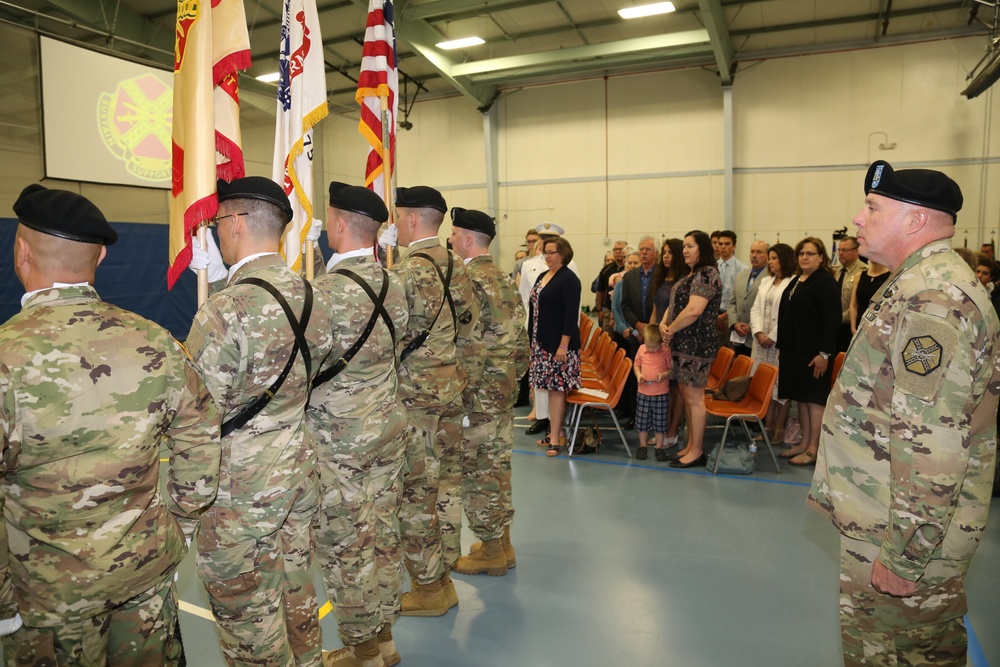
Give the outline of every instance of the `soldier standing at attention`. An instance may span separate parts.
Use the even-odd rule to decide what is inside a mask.
[[[193,536],[199,514],[214,499],[219,482],[219,417],[207,389],[180,346],[167,331],[137,315],[101,301],[93,286],[96,269],[118,236],[95,205],[76,193],[29,185],[13,206],[19,222],[13,253],[15,273],[26,289],[21,311],[0,328],[0,507],[6,520],[0,520],[0,632],[4,659],[9,667],[45,665],[179,665],[183,659],[172,574],[186,553],[185,536]],[[160,491],[161,444],[169,457],[165,496]]]
[[[219,212],[216,219],[222,254],[210,250],[207,259],[199,249],[192,259],[192,267],[208,265],[210,279],[228,278],[225,288],[212,294],[197,312],[186,343],[222,413],[222,481],[217,501],[205,515],[197,539],[199,576],[205,584],[217,623],[224,656],[230,665],[321,665],[321,640],[315,592],[311,574],[311,525],[319,504],[315,449],[304,419],[310,383],[332,345],[330,315],[322,303],[314,302],[310,285],[289,269],[278,253],[280,235],[293,213],[283,189],[268,178],[251,177],[218,183]],[[231,264],[228,275],[221,262]]]
[[[528,367],[529,345],[527,331],[522,325],[525,315],[519,292],[510,277],[494,263],[488,248],[497,231],[492,217],[480,211],[452,208],[453,231],[450,240],[454,250],[465,262],[479,308],[479,314],[468,356],[469,382],[465,390],[465,403],[472,406],[464,433],[463,452],[462,502],[471,529],[482,542],[473,546],[470,554],[459,559],[454,571],[464,574],[487,574],[500,577],[517,564],[510,541],[510,526],[514,513],[511,497],[511,459],[513,440],[513,406],[517,396],[517,383]]]
[[[844,658],[847,665],[966,665],[967,637],[962,619],[967,607],[963,580],[986,524],[996,453],[996,416],[1000,383],[1000,326],[987,295],[966,263],[949,246],[963,197],[957,184],[941,172],[918,169],[894,171],[886,161],[875,161],[865,178],[865,205],[854,219],[862,254],[890,268],[892,274],[863,317],[825,411],[818,461],[808,503],[841,531],[840,612]]]
[[[400,662],[390,628],[398,618],[400,608],[402,560],[397,523],[406,446],[406,414],[397,398],[397,343],[406,329],[408,314],[405,290],[396,274],[385,271],[374,259],[373,249],[379,227],[389,216],[381,197],[366,188],[334,182],[329,186],[328,243],[335,252],[324,275],[314,281],[317,300],[331,304],[334,347],[315,381],[306,419],[316,441],[321,496],[316,543],[321,572],[345,648],[323,654],[326,667],[379,667]]]
[[[406,454],[407,471],[399,517],[404,560],[413,589],[402,597],[402,616],[440,616],[459,603],[449,573],[460,556],[462,448],[462,417],[467,414],[462,393],[468,380],[462,361],[479,315],[465,264],[442,245],[437,235],[448,207],[441,193],[427,185],[396,189],[397,222],[384,233],[379,245],[394,245],[397,232],[399,245],[408,248],[406,255],[393,269],[405,285],[410,318],[402,340],[401,366],[399,371],[400,393],[411,431]]]

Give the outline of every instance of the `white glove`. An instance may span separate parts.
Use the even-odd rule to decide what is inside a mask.
[[[313,218],[309,231],[306,237],[307,242],[314,242],[318,240],[323,230],[324,224],[322,220]]]
[[[19,613],[15,613],[14,618],[0,620],[0,636],[6,636],[12,634],[22,627],[23,623]]]
[[[208,281],[213,282],[227,278],[228,273],[225,267],[221,253],[211,233],[207,231],[206,236],[208,250],[203,250],[199,241],[196,237],[192,239],[192,257],[189,267],[192,271],[208,269]]]
[[[378,245],[384,250],[389,246],[394,246],[398,245],[398,228],[393,224],[388,226],[384,232],[378,237]]]
[[[462,420],[462,424],[463,428],[469,428],[471,424],[469,417],[470,416],[463,416]]]

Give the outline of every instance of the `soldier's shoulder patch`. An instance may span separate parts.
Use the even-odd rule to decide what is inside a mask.
[[[462,324],[466,325],[471,322],[473,317],[471,312],[467,310],[459,316],[459,320]]]
[[[897,368],[895,376],[897,389],[926,401],[932,401],[938,393],[943,383],[948,362],[956,353],[958,346],[958,332],[955,326],[947,320],[924,314],[915,314],[905,318],[896,349]]]

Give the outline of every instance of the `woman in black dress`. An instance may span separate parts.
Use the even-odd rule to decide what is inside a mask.
[[[685,468],[706,465],[706,458],[703,452],[703,445],[706,417],[704,390],[710,370],[718,350],[718,335],[715,326],[716,317],[721,309],[722,282],[716,265],[710,237],[702,231],[692,231],[685,236],[682,249],[683,260],[692,271],[676,283],[671,295],[670,306],[660,325],[663,342],[671,346],[672,358],[671,378],[677,381],[685,406],[689,437],[686,445],[671,463],[671,467]]]
[[[833,363],[831,357],[837,350],[837,336],[842,318],[840,288],[830,268],[830,260],[823,242],[816,237],[808,237],[797,244],[795,251],[798,262],[798,272],[782,295],[779,308],[777,346],[780,351],[778,390],[779,398],[797,401],[803,440],[799,445],[780,454],[794,465],[806,466],[815,464],[824,409],[830,390]]]
[[[532,387],[548,391],[549,403],[550,435],[538,444],[547,447],[547,456],[556,456],[566,440],[562,425],[565,414],[566,392],[582,385],[581,375],[579,314],[581,297],[581,284],[576,274],[567,267],[573,256],[573,251],[568,241],[560,237],[546,241],[543,250],[548,270],[537,278],[530,297],[529,329],[532,333],[529,366],[530,383]]]
[[[889,276],[888,268],[871,260],[866,271],[861,274],[855,284],[849,309],[852,335],[856,333],[860,325],[860,321],[875,295],[879,292]]]

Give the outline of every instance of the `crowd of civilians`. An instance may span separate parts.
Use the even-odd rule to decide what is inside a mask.
[[[653,432],[655,458],[680,468],[704,466],[705,386],[720,345],[752,358],[752,374],[761,362],[777,366],[779,373],[765,427],[772,442],[789,444],[781,456],[797,467],[815,465],[823,413],[832,383],[836,354],[846,351],[868,307],[890,277],[887,267],[860,258],[857,238],[845,235],[836,240],[837,262],[833,261],[823,240],[808,236],[792,246],[755,240],[749,247],[749,266],[737,257],[738,235],[728,229],[708,234],[696,229],[679,238],[656,239],[643,235],[635,248],[623,240],[615,242],[591,288],[597,322],[635,363],[616,411],[619,417],[640,435],[639,459],[647,459],[648,433]],[[581,284],[571,248],[560,227],[546,223],[528,231],[513,270],[528,309],[532,359],[529,382],[534,399],[529,433],[556,432],[539,440],[549,456],[557,456],[566,439],[560,426],[565,415],[566,392],[581,385],[579,320]],[[991,243],[984,243],[978,254],[961,247],[954,249],[969,263],[1000,311],[1000,270]],[[524,273],[524,262],[543,255],[545,268]],[[680,428],[687,422],[687,442],[679,442]]]

